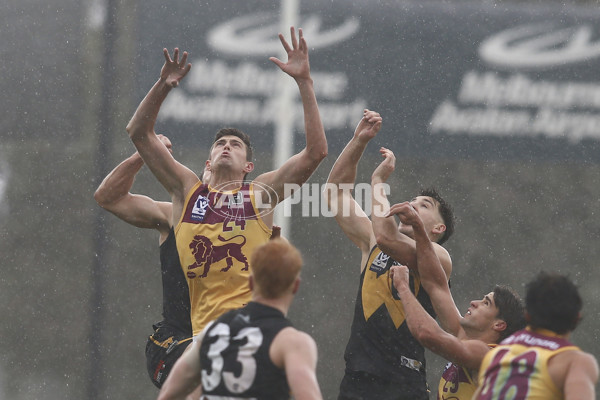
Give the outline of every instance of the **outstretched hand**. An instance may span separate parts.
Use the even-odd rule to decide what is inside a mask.
[[[186,64],[188,56],[187,50],[183,52],[181,60],[179,60],[179,48],[174,49],[173,57],[172,59],[168,51],[165,47],[163,51],[165,58],[165,63],[161,70],[160,79],[166,82],[166,84],[172,87],[177,87],[179,83],[191,69],[191,63]]]
[[[299,29],[299,34],[297,39],[293,25],[290,29],[292,45],[291,47],[280,32],[279,36],[280,40],[287,54],[288,58],[287,64],[275,57],[270,57],[269,59],[278,66],[281,70],[297,80],[310,79],[310,69],[308,53],[308,48],[305,38],[304,40],[302,29]]]
[[[375,170],[372,175],[372,180],[379,180],[385,183],[395,168],[395,156],[392,151],[386,148],[382,147],[380,149],[380,154],[385,158]]]
[[[355,130],[354,135],[357,139],[368,141],[375,137],[379,131],[382,125],[382,118],[378,112],[366,109],[365,109],[363,113],[363,118],[359,122]]]
[[[388,217],[390,216],[397,215],[401,223],[405,225],[417,226],[423,223],[419,215],[412,205],[408,202],[404,202],[402,203],[394,204],[390,209],[388,213]]]

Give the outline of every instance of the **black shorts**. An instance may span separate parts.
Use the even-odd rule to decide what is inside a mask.
[[[342,381],[340,385],[340,392],[337,400],[429,400],[429,395],[426,382],[424,383],[421,378],[411,382],[396,380],[391,381],[369,373],[361,371],[354,371],[346,370]]]
[[[187,333],[184,333],[177,329],[173,328],[163,322],[153,325],[154,333],[148,339],[145,352],[146,356],[146,361],[148,374],[154,385],[160,388],[166,379],[176,361],[192,341],[192,337]]]

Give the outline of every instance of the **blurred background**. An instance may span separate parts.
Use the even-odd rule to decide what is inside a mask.
[[[393,203],[411,199],[421,187],[435,186],[453,206],[458,220],[455,234],[446,245],[453,259],[452,292],[461,311],[497,284],[510,284],[523,296],[525,283],[542,269],[567,273],[577,282],[584,298],[584,319],[571,339],[584,349],[600,357],[599,239],[600,235],[600,12],[596,1],[447,1],[301,0],[284,5],[297,9],[296,25],[303,28],[310,50],[311,68],[329,143],[329,154],[284,218],[284,234],[303,251],[306,263],[301,291],[289,315],[297,327],[313,335],[320,350],[318,376],[325,399],[336,399],[359,279],[360,253],[342,233],[333,218],[321,217],[318,193],[339,153],[350,138],[364,107],[381,112],[385,124],[360,161],[358,183],[367,182],[380,159],[379,146],[391,147],[399,162],[390,183]],[[0,17],[1,49],[0,195],[1,313],[0,399],[153,399],[158,393],[146,375],[144,348],[153,323],[161,319],[161,289],[156,232],[131,227],[98,207],[92,196],[104,175],[135,150],[124,129],[139,102],[158,77],[164,60],[161,49],[179,47],[190,52],[191,72],[163,105],[156,130],[170,137],[176,158],[200,174],[215,132],[222,126],[237,126],[251,135],[256,149],[256,172],[271,170],[277,157],[300,150],[304,143],[301,107],[293,85],[267,58],[281,56],[277,32],[289,33],[282,20],[281,2],[261,0],[182,1],[167,3],[154,0],[5,0]],[[132,190],[168,201],[168,195],[144,167]],[[428,353],[428,379],[435,389],[445,362]],[[281,113],[290,116],[293,135],[276,148]],[[289,111],[279,110],[281,85],[291,84],[293,96]],[[367,207],[364,192],[356,196]]]

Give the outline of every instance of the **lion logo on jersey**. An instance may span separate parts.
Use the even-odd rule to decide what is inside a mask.
[[[222,273],[228,271],[233,265],[233,258],[244,264],[242,271],[248,270],[249,266],[247,258],[242,252],[242,248],[246,242],[246,238],[242,235],[236,235],[229,239],[226,239],[219,235],[218,240],[226,244],[215,245],[206,237],[202,235],[195,235],[189,246],[195,259],[194,264],[188,266],[188,270],[204,267],[200,278],[206,277],[212,264],[224,259],[226,260],[226,267],[221,269]],[[242,239],[241,243],[230,242],[238,238]]]

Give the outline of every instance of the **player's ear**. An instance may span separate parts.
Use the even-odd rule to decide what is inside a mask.
[[[301,278],[299,277],[297,277],[294,282],[293,285],[292,293],[295,294],[298,292],[300,283],[301,282]]]
[[[493,329],[498,332],[502,332],[503,331],[507,328],[507,324],[504,320],[498,319],[497,318],[494,322],[494,324]]]
[[[246,164],[244,168],[244,172],[247,174],[253,171],[254,167],[254,164],[251,162],[246,162]]]
[[[442,223],[438,224],[437,224],[433,227],[432,232],[433,234],[437,234],[439,235],[445,232],[446,230],[446,225]]]

